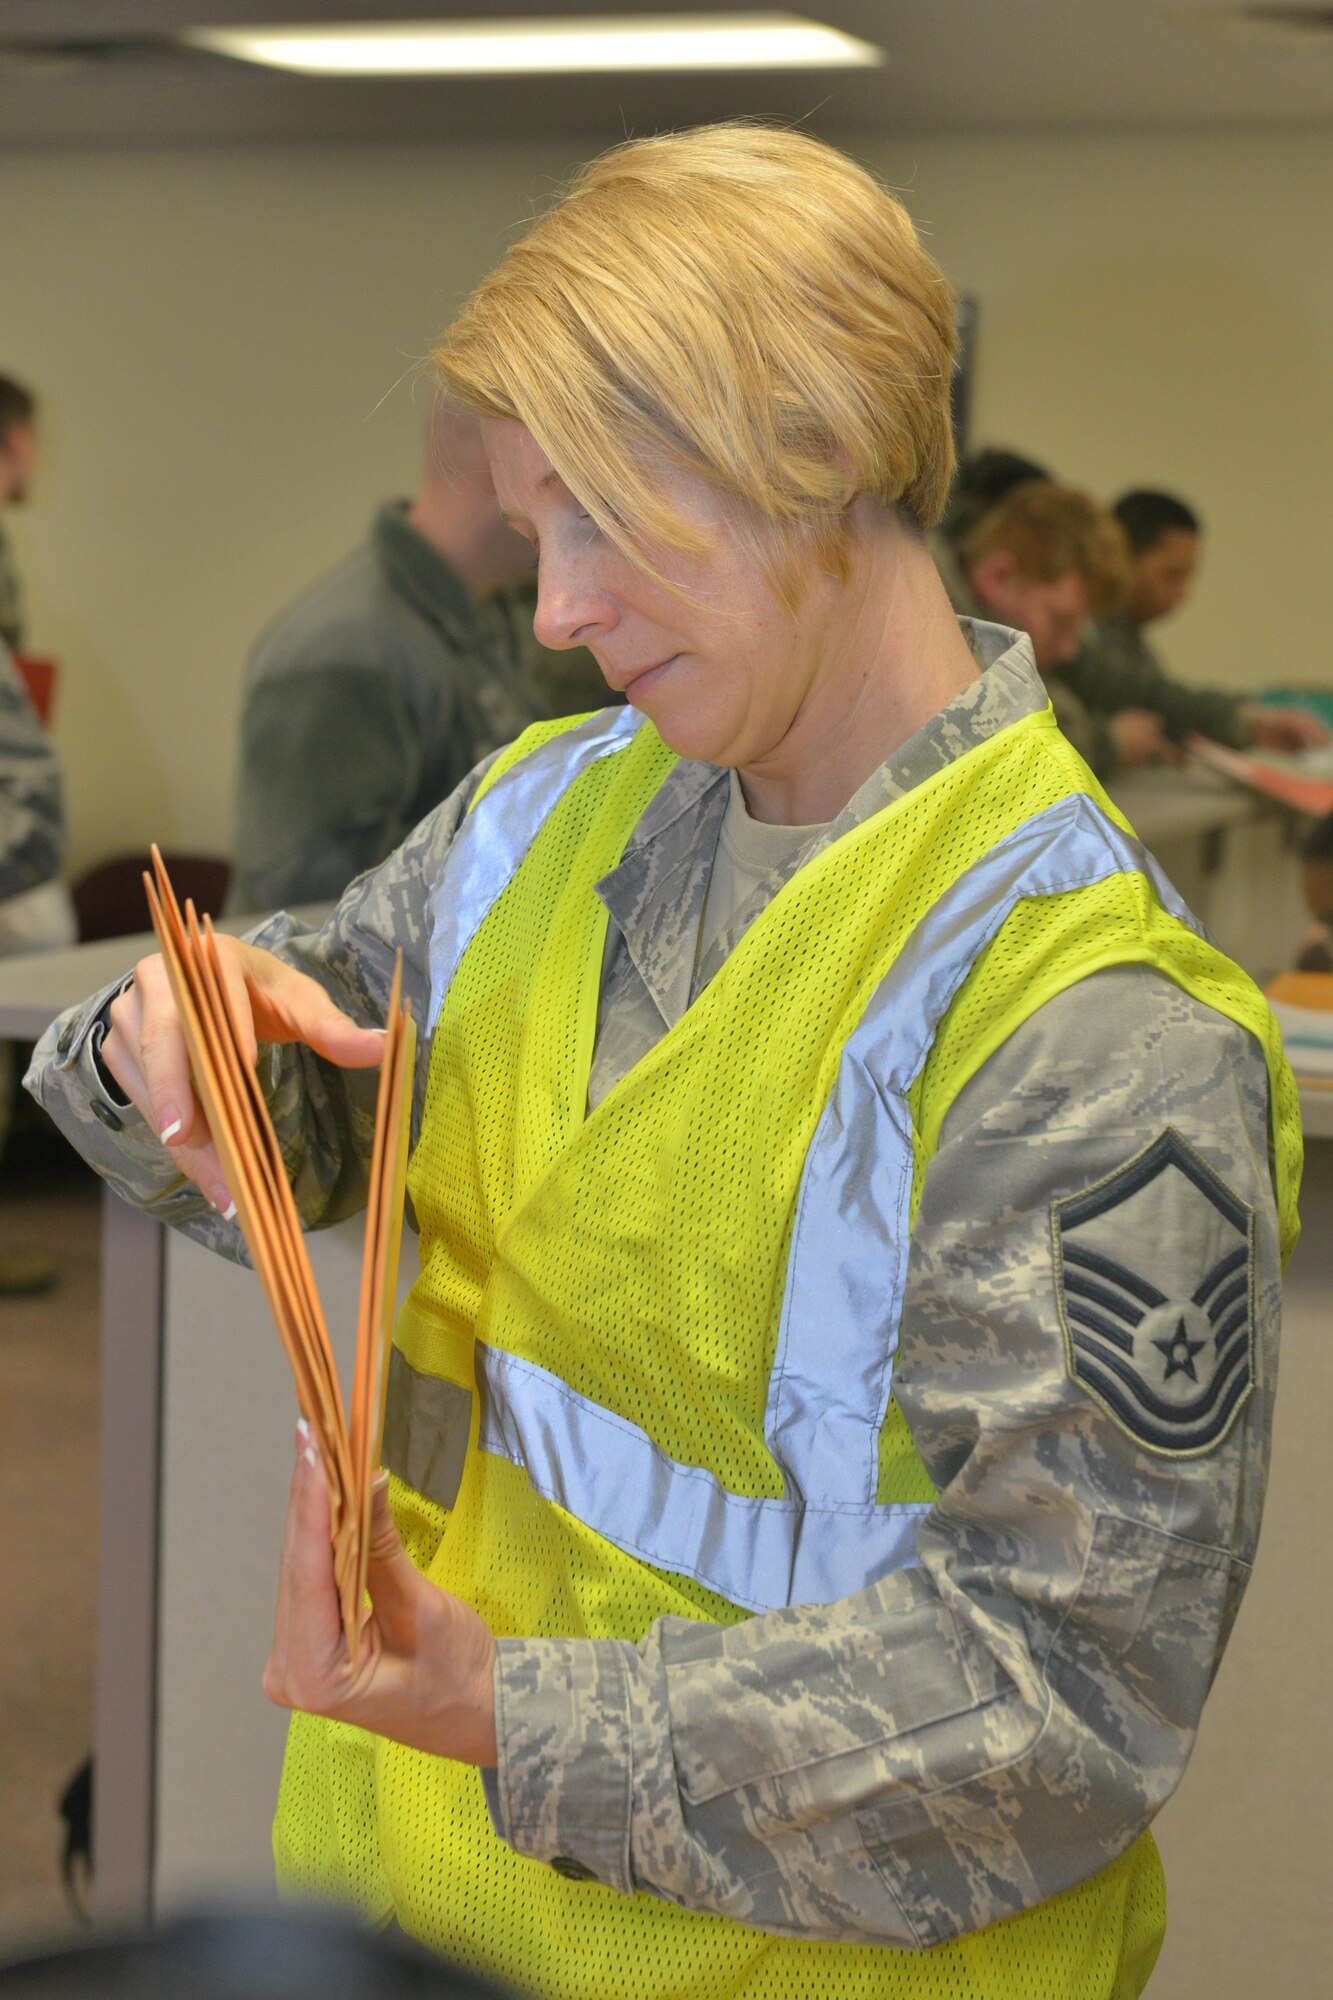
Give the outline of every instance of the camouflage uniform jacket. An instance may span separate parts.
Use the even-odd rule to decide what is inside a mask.
[[[1060,729],[1099,778],[1105,780],[1116,766],[1116,748],[1106,715],[1089,703],[1085,694],[1068,680],[1066,667],[1062,666],[1043,671],[1046,691]],[[985,622],[992,614],[973,588],[949,540],[937,529],[927,537],[931,554],[953,608],[962,617]]]
[[[1061,670],[1062,678],[1089,710],[1111,713],[1128,708],[1146,709],[1161,716],[1165,733],[1178,743],[1194,731],[1233,747],[1243,747],[1250,739],[1242,717],[1242,697],[1188,684],[1170,676],[1144,635],[1144,628],[1124,610],[1107,613],[1088,628],[1078,657]]]
[[[541,716],[560,711],[540,683],[549,656],[531,637],[531,608],[477,604],[451,565],[409,522],[401,503],[387,503],[377,513],[369,538],[279,615],[261,636],[248,662],[236,814],[236,880],[230,901],[239,910],[269,910],[285,904],[334,899],[358,873],[382,861],[482,758]]]
[[[41,885],[57,875],[63,854],[65,835],[62,773],[51,741],[35,713],[9,648],[0,642],[0,901]]]
[[[10,545],[0,522],[0,644],[14,651],[20,650],[23,642],[22,592],[13,561]]]
[[[1280,1292],[1264,1059],[1250,1036],[1148,967],[1103,970],[1040,1008],[978,1071],[952,1104],[927,1171],[911,1245],[893,1388],[940,1497],[920,1526],[917,1563],[842,1601],[769,1611],[731,1628],[666,1618],[641,1640],[503,1640],[495,1673],[499,1767],[485,1778],[496,1827],[517,1850],[608,1883],[796,1936],[928,1945],[1027,1907],[1084,1878],[1125,1848],[1177,1784],[1254,1552],[1266,1470]],[[1206,1452],[1180,1457],[1145,1447],[1080,1386],[1068,1366],[1053,1204],[1091,1190],[1122,1263],[1187,1300],[1218,1252],[1208,1203],[1120,1203],[1121,1175],[1172,1126],[1253,1227],[1235,1238],[1253,1318],[1255,1387],[1230,1431]],[[726,771],[683,761],[670,773],[599,892],[611,910],[595,1065],[620,1074],[674,1021],[784,876],[853,823],[1046,701],[1025,640],[984,626],[971,634],[983,673],[885,763],[837,820],[758,890],[695,972],[695,942],[729,785]],[[364,1024],[382,1019],[395,946],[403,945],[413,1010],[425,1016],[431,892],[476,774],[382,868],[356,882],[318,935],[276,917],[257,939],[309,973]],[[130,1198],[235,1256],[238,1235],[184,1185],[136,1114],[107,1100],[92,1059],[103,993],[51,1027],[27,1081],[81,1151]],[[374,1074],[336,1072],[303,1050],[265,1051],[265,1082],[303,1216],[312,1224],[343,1217],[362,1200]]]

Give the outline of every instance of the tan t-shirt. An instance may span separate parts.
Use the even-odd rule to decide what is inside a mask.
[[[750,817],[737,771],[730,771],[730,796],[720,832],[696,947],[695,968],[716,938],[764,879],[789,860],[814,835],[824,830],[821,825],[768,824]]]

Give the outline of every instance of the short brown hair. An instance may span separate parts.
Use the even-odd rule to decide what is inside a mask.
[[[803,134],[742,122],[622,144],[584,169],[561,200],[514,245],[446,331],[435,357],[448,389],[480,415],[520,420],[604,533],[638,561],[649,538],[686,551],[701,545],[665,502],[653,466],[666,463],[700,476],[736,503],[736,525],[786,601],[793,557],[806,550],[837,573],[845,546],[844,502],[849,491],[870,493],[929,527],[940,517],[953,467],[950,390],[955,348],[955,298],[947,279],[922,247],[904,207],[869,174],[837,150]]]
[[[1101,615],[1119,604],[1127,581],[1128,549],[1124,531],[1114,517],[1086,493],[1044,480],[1028,480],[1012,488],[1004,498],[976,522],[963,538],[959,553],[966,568],[998,550],[1011,554],[1026,580],[1047,583],[1075,571],[1085,580],[1093,615]]]

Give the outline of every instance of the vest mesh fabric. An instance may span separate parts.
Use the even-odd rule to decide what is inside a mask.
[[[646,1428],[663,1451],[747,1496],[780,1495],[783,1483],[762,1435],[794,1201],[807,1149],[847,1037],[910,930],[958,875],[1041,806],[1090,785],[1084,768],[1045,717],[1031,717],[949,767],[808,864],[777,896],[697,1003],[587,1118],[584,1111],[607,915],[592,887],[610,867],[673,760],[647,728],[565,792],[464,954],[436,1026],[423,1134],[409,1180],[422,1234],[422,1273],[396,1334],[413,1367],[474,1388],[474,1338],[542,1364],[580,1394]],[[870,2000],[1127,2000],[1142,1990],[1165,1917],[1160,1865],[1148,1835],[1096,1876],[1032,1910],[927,1952],[771,1938],[732,1921],[566,1879],[495,1838],[475,1771],[299,1716],[293,1724],[274,1839],[288,1886],[348,1896],[372,1916],[388,1912],[430,1946],[550,2000],[590,2000],[634,1988],[672,2000]],[[411,1557],[439,1584],[472,1602],[499,1635],[638,1638],[664,1613],[733,1623],[745,1614],[692,1578],[648,1565],[535,1492],[524,1469],[478,1448],[474,1431],[456,1504],[448,1513],[394,1481],[394,1508]],[[950,1097],[973,1070],[973,1044],[996,1043],[1088,954],[1079,893],[1035,902],[1004,948],[1036,955],[1030,988],[990,948],[963,989],[914,1096],[920,1173]],[[930,1499],[934,1491],[894,1404],[881,1441],[880,1500]],[[1106,963],[1146,955],[1127,918]],[[1183,925],[1155,942],[1170,957]]]
[[[1236,1021],[1261,1043],[1269,1073],[1276,1195],[1284,1266],[1300,1236],[1297,1206],[1302,1148],[1298,1095],[1273,1013],[1255,983],[1209,941],[1166,912],[1141,874],[1114,874],[1089,887],[1057,897],[1020,901],[974,966],[941,1025],[912,1100],[924,1153],[933,1152],[945,1113],[958,1092],[1013,1029],[1013,990],[1023,990],[1033,1010],[1079,979],[1108,966],[1135,963],[1154,966],[1201,1003]]]

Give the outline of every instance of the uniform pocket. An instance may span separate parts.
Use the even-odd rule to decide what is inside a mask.
[[[1227,1550],[1199,1544],[1142,1523],[1103,1513],[1098,1515],[1077,1597],[1056,1630],[1047,1656],[1045,1678],[1054,1698],[1077,1716],[1117,1713],[1124,1728],[1139,1717],[1136,1733],[1143,1734],[1152,1717],[1174,1729],[1193,1729],[1250,1568]]]

